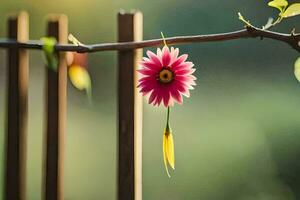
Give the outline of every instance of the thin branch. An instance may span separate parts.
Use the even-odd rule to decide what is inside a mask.
[[[165,38],[165,40],[169,45],[194,43],[224,41],[237,39],[242,38],[253,38],[258,37],[263,38],[267,38],[284,42],[288,44],[300,53],[299,39],[300,41],[300,34],[291,33],[289,34],[281,33],[265,30],[251,26],[246,26],[246,28],[241,30],[225,33],[204,35],[186,36],[181,36]],[[78,46],[71,44],[59,44],[55,45],[55,51],[74,51],[83,53],[84,52],[112,51],[115,50],[126,50],[142,48],[149,47],[160,46],[164,43],[163,39],[153,39],[151,40],[146,40],[138,42],[130,42],[108,43],[85,45]],[[39,40],[30,40],[27,42],[18,42],[14,40],[0,39],[0,47],[5,48],[15,48],[38,49],[42,49],[43,43]]]

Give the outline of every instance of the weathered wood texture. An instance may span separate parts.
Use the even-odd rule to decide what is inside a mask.
[[[44,184],[44,199],[49,200],[64,200],[63,187],[64,145],[66,117],[66,96],[67,74],[67,67],[64,53],[59,53],[59,62],[57,71],[47,68],[46,71],[46,142],[45,140],[46,150]],[[64,15],[58,15],[56,16],[50,16],[48,22],[47,35],[50,36],[55,37],[60,44],[67,43],[68,27],[67,17]]]
[[[142,50],[123,50],[118,52],[118,125],[119,129],[118,146],[118,200],[142,200],[142,100],[137,88],[137,74],[136,72],[138,65],[137,61],[141,59],[142,55]],[[119,42],[140,41],[142,40],[142,13],[138,12],[132,13],[119,13],[118,18],[118,38]]]
[[[6,148],[5,171],[4,199],[25,200],[26,196],[26,148],[28,113],[28,51],[24,49],[20,49],[13,47],[8,49],[8,70],[7,88],[7,125],[6,140],[5,144]],[[29,35],[29,29],[28,14],[25,12],[21,12],[20,14],[8,17],[8,39],[15,39],[20,42],[27,42]]]

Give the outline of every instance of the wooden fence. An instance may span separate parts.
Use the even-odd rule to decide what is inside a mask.
[[[141,59],[142,54],[142,50],[119,50],[118,55],[118,153],[118,200],[137,200],[142,199],[142,161],[141,157],[142,153],[142,131],[142,104],[141,97],[137,90],[137,79],[135,71],[137,67],[137,60]],[[26,200],[26,162],[27,128],[28,114],[27,110],[28,92],[28,76],[29,64],[28,49],[18,45],[13,45],[7,48],[7,66],[8,70],[7,81],[7,118],[5,148],[6,155],[5,164],[5,177],[4,200]],[[43,199],[50,200],[64,200],[64,185],[63,181],[64,173],[64,151],[65,133],[66,119],[67,67],[65,57],[65,52],[58,52],[59,56],[58,70],[56,72],[46,67],[45,118],[45,133],[43,189]],[[120,42],[138,41],[142,40],[142,15],[139,11],[132,13],[118,13],[118,38]],[[17,15],[10,16],[8,20],[8,41],[14,41],[26,43],[29,39],[29,18],[27,12],[22,12]],[[55,37],[59,44],[67,44],[68,28],[68,18],[64,15],[52,15],[48,16],[46,35]]]

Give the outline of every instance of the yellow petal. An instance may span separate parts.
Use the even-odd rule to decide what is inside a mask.
[[[270,2],[269,1],[268,6],[269,6],[279,9],[281,12],[283,9],[284,8],[288,5],[288,2],[285,0],[274,0]]]
[[[167,134],[163,134],[163,155],[164,163],[167,174],[169,178],[171,177],[168,169],[167,162],[167,145],[168,147],[167,140]]]
[[[295,3],[291,5],[284,11],[284,12],[281,16],[281,17],[286,18],[291,17],[297,15],[299,15],[300,13],[300,3]]]
[[[294,72],[295,76],[300,83],[300,57],[295,61],[294,68]]]
[[[174,145],[172,133],[169,133],[167,137],[167,159],[169,164],[172,169],[175,169],[175,164],[174,149]]]
[[[69,77],[71,81],[74,86],[75,87],[80,90],[85,90],[83,89],[89,90],[91,87],[91,80],[89,75],[85,68],[81,67],[77,65],[72,65],[69,69]]]

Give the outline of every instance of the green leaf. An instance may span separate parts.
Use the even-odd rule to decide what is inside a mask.
[[[273,7],[278,9],[282,12],[285,8],[286,7],[288,6],[288,2],[285,0],[274,0],[268,3],[268,6]]]
[[[57,41],[54,37],[45,37],[41,38],[41,40],[43,43],[43,53],[46,63],[47,67],[49,67],[51,69],[56,71],[57,70],[58,62],[57,54],[56,53],[54,47],[56,45]]]
[[[300,3],[295,3],[291,5],[281,14],[281,17],[286,18],[291,17],[297,15],[299,15],[300,13]]]
[[[299,56],[295,62],[294,67],[294,72],[295,76],[300,83],[300,58]]]

